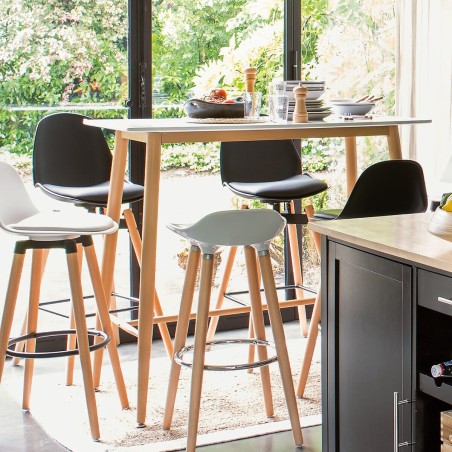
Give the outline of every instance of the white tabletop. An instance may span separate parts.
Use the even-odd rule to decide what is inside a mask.
[[[84,123],[88,125],[112,130],[128,132],[152,132],[156,133],[173,132],[221,131],[234,130],[264,130],[283,129],[287,130],[306,129],[321,129],[350,127],[389,126],[408,124],[430,123],[432,119],[425,119],[402,117],[374,116],[370,119],[357,119],[349,120],[333,117],[320,121],[313,121],[306,123],[297,123],[289,122],[286,124],[278,124],[270,122],[251,123],[215,124],[208,123],[190,122],[189,118],[171,119],[102,119],[84,120]]]

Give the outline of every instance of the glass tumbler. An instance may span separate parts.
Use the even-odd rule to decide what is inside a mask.
[[[244,110],[244,117],[248,119],[258,119],[260,115],[261,102],[262,98],[262,92],[247,92],[243,94],[245,99]]]
[[[277,123],[286,123],[288,119],[288,115],[289,99],[287,95],[269,95],[269,117],[270,121]]]

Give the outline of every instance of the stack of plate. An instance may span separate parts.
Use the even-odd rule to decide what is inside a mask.
[[[301,83],[305,87],[309,89],[306,97],[306,107],[308,114],[308,120],[321,120],[332,114],[330,106],[325,105],[323,100],[319,99],[324,92],[324,86],[325,82],[321,81],[302,81],[296,80],[294,81],[286,81],[286,93],[289,98],[289,112],[288,119],[292,120],[295,104],[295,99],[293,89]]]

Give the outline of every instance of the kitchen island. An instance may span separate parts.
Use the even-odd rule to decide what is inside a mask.
[[[317,222],[310,223],[310,228],[322,234],[322,397],[323,427],[322,442],[324,451],[369,452],[409,450],[432,452],[441,450],[440,412],[452,409],[452,379],[433,379],[430,370],[432,365],[452,359],[452,342],[450,332],[452,325],[452,305],[448,303],[452,295],[452,243],[431,235],[426,229],[432,213]]]

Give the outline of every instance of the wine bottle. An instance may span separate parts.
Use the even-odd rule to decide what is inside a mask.
[[[444,362],[432,366],[431,371],[432,376],[435,378],[448,377],[452,377],[452,360]]]

